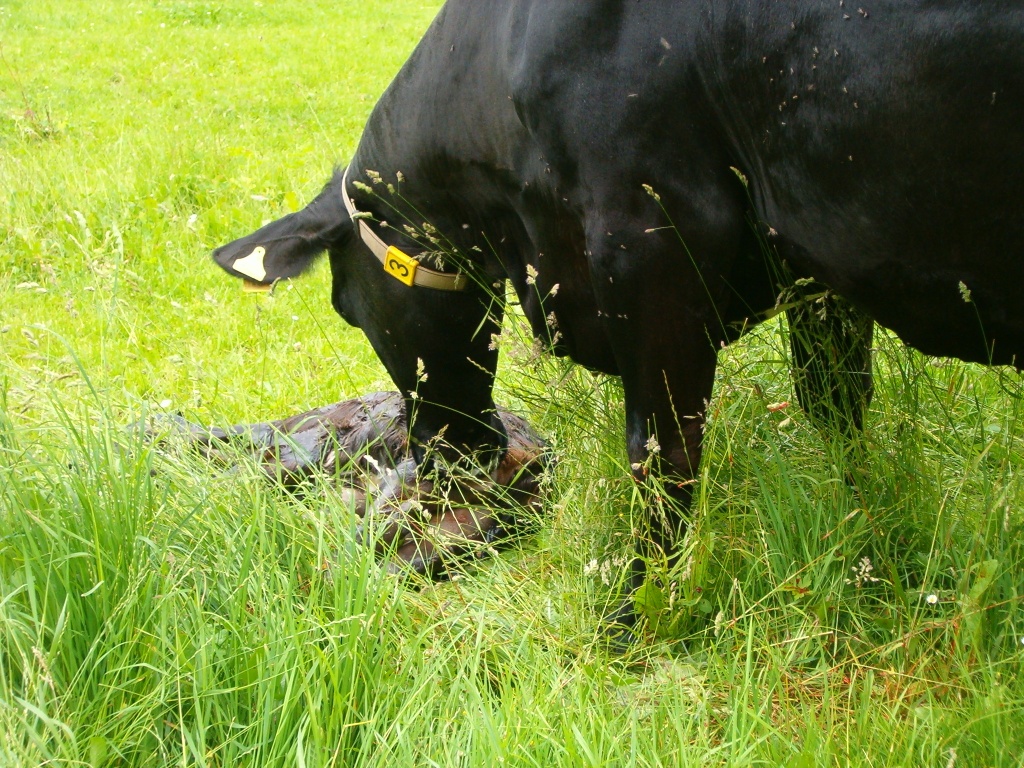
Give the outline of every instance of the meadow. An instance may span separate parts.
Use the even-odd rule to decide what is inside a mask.
[[[558,459],[537,533],[437,585],[389,574],[355,541],[353,516],[336,489],[325,481],[300,498],[273,487],[252,466],[228,473],[171,444],[153,447],[128,426],[149,414],[178,413],[203,424],[254,423],[392,386],[362,336],[332,313],[327,264],[266,296],[245,294],[208,259],[211,249],[303,205],[351,154],[370,109],[441,5],[435,0],[0,0],[0,766],[124,766],[1024,766],[1024,407],[1018,374],[921,356],[881,330],[876,334],[875,387],[856,489],[846,482],[847,444],[816,430],[792,402],[784,323],[769,321],[723,352],[681,572],[644,590],[646,629],[635,649],[618,656],[603,644],[599,618],[615,600],[641,499],[626,472],[619,384],[536,354],[513,317],[499,375],[497,401],[528,417],[547,436]]]

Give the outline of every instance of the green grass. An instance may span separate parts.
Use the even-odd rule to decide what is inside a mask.
[[[473,567],[451,584],[417,586],[388,575],[354,541],[352,515],[330,486],[299,500],[271,488],[253,468],[228,475],[172,447],[155,451],[124,426],[152,411],[178,410],[201,423],[229,423],[277,417],[391,385],[362,338],[328,310],[326,265],[270,297],[246,296],[208,260],[209,250],[303,204],[351,152],[369,110],[436,11],[437,2],[0,0],[0,765],[233,765],[1018,766],[1024,764],[1022,388],[1016,375],[922,357],[881,333],[875,363],[877,388],[866,431],[866,474],[856,493],[844,482],[843,444],[822,438],[795,407],[770,412],[767,405],[792,400],[782,327],[770,322],[723,354],[684,562],[673,592],[646,591],[649,628],[639,648],[624,658],[609,657],[598,641],[598,617],[614,599],[640,499],[626,472],[618,383],[530,354],[526,343],[511,343],[502,362],[499,401],[521,410],[549,435],[559,458],[541,531],[517,549]]]

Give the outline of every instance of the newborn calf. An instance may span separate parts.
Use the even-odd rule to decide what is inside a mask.
[[[540,510],[540,479],[548,461],[543,441],[522,418],[500,409],[498,413],[508,435],[508,449],[501,463],[487,475],[452,474],[433,479],[416,478],[416,466],[409,454],[406,416],[401,396],[396,392],[382,392],[321,407],[286,419],[227,428],[205,428],[173,416],[171,426],[203,454],[228,464],[238,462],[239,452],[250,453],[268,477],[297,492],[308,479],[319,476],[333,479],[349,505],[362,520],[359,538],[374,545],[392,569],[411,568],[419,573],[434,576],[445,575],[446,566],[460,559],[484,556],[494,544],[525,528]]]

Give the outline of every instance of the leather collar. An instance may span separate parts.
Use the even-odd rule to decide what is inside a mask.
[[[389,246],[373,231],[356,208],[347,192],[348,168],[345,169],[342,182],[342,196],[349,216],[358,227],[361,239],[384,267],[385,272],[410,287],[424,287],[437,290],[460,291],[466,288],[469,283],[467,276],[461,273],[454,274],[441,272],[425,267],[418,261],[395,246]]]

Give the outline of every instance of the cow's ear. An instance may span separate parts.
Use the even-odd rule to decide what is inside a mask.
[[[336,172],[332,179],[318,196],[305,208],[266,225],[255,232],[218,248],[213,253],[214,260],[230,274],[260,284],[269,285],[276,280],[294,277],[308,269],[317,257],[332,245],[340,244],[352,232],[352,222],[345,208],[342,196],[342,175]]]

